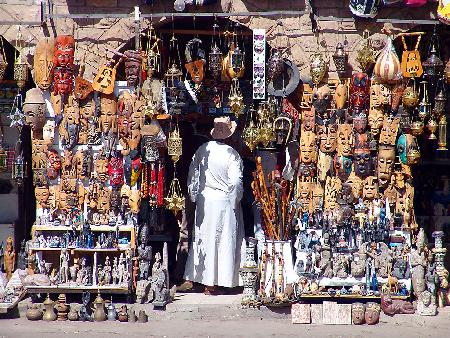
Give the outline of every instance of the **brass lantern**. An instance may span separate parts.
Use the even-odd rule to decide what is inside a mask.
[[[445,82],[444,84],[444,78],[440,78],[438,81],[437,88],[437,93],[435,96],[435,102],[433,112],[438,117],[444,114],[446,105]]]
[[[251,151],[253,151],[258,143],[259,141],[259,128],[256,127],[254,121],[253,122],[254,114],[254,109],[252,106],[249,111],[250,111],[249,118],[249,122],[242,132],[241,136],[244,142]]]
[[[16,150],[15,152],[16,156],[13,163],[12,168],[12,179],[14,179],[18,185],[18,186],[22,186],[24,181],[27,177],[27,164],[23,156],[21,142],[19,139],[16,144]]]
[[[435,121],[433,117],[431,117],[428,122],[427,125],[427,129],[429,130],[430,134],[428,138],[429,140],[433,140],[436,139],[436,135],[435,134],[437,130],[438,126],[437,122]]]
[[[310,62],[310,73],[312,80],[315,85],[317,85],[321,82],[325,75],[327,71],[328,65],[321,52],[316,52],[311,55]]]
[[[6,171],[7,167],[7,156],[6,152],[3,147],[3,146],[0,145],[0,171],[2,172]]]
[[[233,78],[228,98],[229,100],[229,106],[231,111],[235,116],[237,119],[243,112],[245,107],[244,102],[243,96],[239,86],[239,81],[237,78]]]
[[[161,56],[159,48],[160,39],[157,36],[152,24],[151,23],[149,30],[148,36],[147,53],[147,62],[148,74],[151,78],[155,73],[159,73],[161,70]]]
[[[170,132],[168,138],[167,142],[168,150],[168,154],[171,158],[174,163],[176,163],[179,159],[182,154],[182,139],[180,136],[179,131],[178,124],[177,124],[172,132]]]
[[[369,37],[369,33],[366,29],[364,32],[363,36],[365,40],[365,44],[361,49],[357,51],[357,55],[356,60],[360,65],[360,67],[363,72],[367,72],[368,68],[376,62],[375,57],[375,53],[370,41]]]
[[[182,81],[182,77],[183,75],[181,71],[176,64],[177,63],[173,63],[169,69],[167,71],[165,75],[165,84],[167,88],[171,91],[176,89],[177,88],[177,84]]]
[[[28,79],[28,67],[27,63],[23,60],[21,52],[19,52],[18,56],[15,61],[14,66],[14,79],[17,83],[19,90],[23,89]]]
[[[177,178],[174,178],[171,183],[169,189],[169,191],[167,195],[164,199],[166,203],[166,207],[167,209],[172,211],[175,215],[180,211],[184,209],[185,202],[185,198],[182,193],[179,181]]]
[[[424,125],[423,121],[419,120],[418,120],[411,122],[410,128],[412,136],[418,136],[422,134],[424,129]]]
[[[412,79],[409,81],[412,81],[412,85],[408,85],[405,89],[403,93],[402,102],[405,107],[412,108],[416,106],[419,102],[419,94],[417,90],[416,89],[415,81],[416,80]]]
[[[209,54],[209,70],[213,78],[217,80],[220,79],[222,70],[223,55],[221,51],[218,46],[214,44]]]
[[[448,150],[447,147],[447,138],[446,134],[447,130],[447,122],[445,114],[440,117],[438,128],[439,135],[438,136],[438,149],[436,150],[444,151]]]
[[[4,38],[0,37],[0,43],[1,47],[0,52],[0,81],[4,79],[5,74],[8,63],[7,64],[6,54],[4,50],[3,39]]]
[[[421,81],[422,86],[423,84],[422,94],[422,98],[419,104],[419,116],[422,120],[426,118],[430,113],[430,111],[431,103],[429,102],[427,85],[427,81]]]
[[[343,44],[340,42],[337,43],[335,52],[332,57],[336,68],[336,71],[339,77],[344,77],[346,73],[346,67],[348,60],[348,54],[345,52]]]
[[[431,42],[429,54],[428,59],[423,62],[424,74],[427,78],[431,80],[435,78],[441,74],[444,68],[444,64],[442,60],[438,56],[439,53],[437,45],[438,39],[437,34],[434,32],[431,38]]]
[[[446,64],[444,71],[444,73],[445,79],[447,84],[450,84],[450,59],[449,59]]]

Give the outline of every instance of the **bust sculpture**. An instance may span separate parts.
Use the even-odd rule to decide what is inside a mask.
[[[417,307],[417,313],[422,316],[435,316],[437,313],[437,308],[434,297],[433,296],[431,292],[426,290],[421,293],[418,298]]]

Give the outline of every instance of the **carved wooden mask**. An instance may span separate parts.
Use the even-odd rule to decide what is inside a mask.
[[[199,84],[203,81],[204,75],[204,69],[205,61],[202,59],[194,61],[185,64],[186,69],[190,75],[193,82],[197,84]]]
[[[364,178],[372,174],[372,159],[370,153],[368,138],[367,134],[360,134],[355,139],[354,160],[355,172],[357,176]]]
[[[312,195],[312,206],[313,210],[318,210],[323,207],[324,189],[320,183],[318,182],[317,182],[313,184]]]
[[[142,57],[139,51],[132,50],[128,50],[124,53],[126,57],[125,62],[125,71],[127,83],[128,86],[134,87],[138,86],[139,74],[141,70],[142,61]]]
[[[352,75],[350,87],[350,98],[349,105],[354,112],[360,112],[366,110],[369,105],[370,93],[370,79],[366,73],[356,73]]]
[[[26,92],[25,100],[23,105],[23,109],[25,116],[25,123],[31,126],[32,130],[38,134],[42,134],[42,130],[44,126],[45,122],[45,115],[46,105],[41,90],[38,88],[32,88]]]
[[[334,165],[335,174],[337,175],[342,182],[345,182],[349,176],[352,170],[352,160],[350,157],[335,155],[333,163]]]
[[[337,152],[339,156],[351,156],[353,153],[353,148],[354,142],[352,129],[352,125],[350,124],[340,124],[339,126],[338,124],[337,137]]]
[[[33,63],[34,69],[34,79],[38,87],[43,90],[48,90],[52,83],[53,77],[54,55],[54,45],[55,47],[54,39],[50,38],[42,38],[37,44],[36,46]]]
[[[85,79],[78,75],[75,79],[75,85],[74,94],[77,99],[83,100],[87,98],[93,91],[92,83],[89,81]]]
[[[100,99],[101,105],[100,126],[103,133],[106,134],[110,131],[117,132],[117,114],[116,116],[117,103],[116,98],[114,94],[108,95],[102,93]]]
[[[364,180],[363,191],[363,199],[367,201],[371,201],[377,198],[378,198],[378,182],[377,177],[373,176],[369,176]]]
[[[329,154],[335,151],[337,146],[337,125],[335,124],[331,124],[327,125],[320,125],[318,128],[318,133],[320,149],[323,153],[325,153]]]
[[[52,180],[56,179],[59,175],[61,168],[61,159],[57,151],[53,149],[52,149],[48,151],[48,152],[47,175],[50,180]]]
[[[102,183],[106,182],[108,178],[108,160],[103,154],[99,154],[97,158],[95,159],[94,164],[95,172],[97,176]]]
[[[75,41],[73,37],[68,35],[59,35],[54,40],[55,44],[54,55],[54,67],[64,67],[73,68],[74,59],[75,45]]]
[[[374,136],[378,136],[380,132],[380,128],[383,126],[384,116],[383,109],[381,108],[373,108],[371,107],[369,111],[368,118],[368,122],[370,129],[371,134]]]
[[[339,193],[340,193],[341,187],[341,182],[339,178],[337,177],[332,177],[328,176],[326,179],[324,197],[324,210],[330,211],[335,209],[338,206],[336,198]]]
[[[108,214],[110,210],[110,192],[108,188],[104,187],[102,187],[99,192],[98,203],[97,208],[99,212],[100,213],[104,214]]]
[[[139,212],[140,208],[141,198],[141,194],[140,190],[131,190],[129,196],[129,203],[130,209],[132,213],[136,214]]]
[[[313,107],[310,109],[304,109],[302,112],[302,122],[301,124],[303,133],[304,132],[309,131],[314,132],[315,128],[315,110]]]
[[[53,120],[47,120],[43,128],[43,139],[48,146],[52,145],[54,140],[55,130],[55,121]]]
[[[380,134],[379,142],[380,144],[391,145],[395,145],[400,122],[400,118],[394,118],[392,119],[386,116],[385,115],[382,128]]]
[[[350,185],[352,189],[352,193],[355,200],[356,198],[356,200],[361,197],[362,189],[362,184],[363,182],[361,178],[357,176],[356,175],[354,171],[352,171],[346,182],[346,183]]]
[[[330,87],[328,85],[324,85],[319,88],[315,88],[313,93],[312,100],[312,104],[318,114],[322,117],[327,113],[327,110],[331,108],[331,106],[332,96]]]
[[[377,169],[377,175],[379,184],[383,187],[387,186],[390,181],[395,160],[395,146],[390,146],[380,145],[378,154]]]
[[[35,189],[35,196],[38,206],[43,209],[48,207],[48,205],[49,195],[50,195],[48,186],[36,186]]]
[[[122,156],[117,155],[112,157],[111,158],[108,164],[108,171],[110,178],[110,182],[111,186],[115,187],[119,187],[123,184],[124,176],[124,171],[123,160]]]
[[[342,109],[344,108],[347,101],[347,87],[345,84],[341,83],[339,83],[336,88],[334,97],[335,103],[337,109]]]
[[[54,95],[60,94],[69,95],[72,91],[73,84],[72,71],[70,68],[64,67],[58,67],[54,69],[54,92],[53,90]]]
[[[300,161],[303,163],[313,163],[317,162],[317,152],[316,137],[313,131],[307,131],[302,133],[301,132],[300,143]]]

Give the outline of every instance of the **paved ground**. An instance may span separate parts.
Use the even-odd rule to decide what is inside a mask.
[[[380,324],[373,326],[339,326],[317,325],[295,325],[291,324],[289,311],[283,310],[273,311],[266,308],[256,309],[241,309],[239,305],[239,296],[220,296],[214,297],[195,294],[178,295],[178,300],[168,306],[166,311],[153,311],[151,305],[134,305],[135,312],[141,309],[145,309],[151,319],[146,324],[134,323],[106,322],[85,323],[81,322],[30,322],[23,316],[28,301],[22,302],[19,307],[21,318],[5,319],[0,319],[0,338],[6,337],[11,338],[66,338],[73,337],[100,338],[165,337],[317,337],[337,337],[354,338],[381,337],[385,338],[420,337],[449,337],[450,315],[450,308],[443,309],[437,317],[422,317],[414,315],[399,315],[392,317],[382,316]]]

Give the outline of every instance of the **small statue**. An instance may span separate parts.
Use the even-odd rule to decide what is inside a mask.
[[[111,265],[110,261],[109,256],[106,256],[105,261],[105,265],[103,269],[104,283],[106,285],[112,284],[111,283],[111,278],[112,280],[111,271]]]
[[[321,258],[319,263],[319,267],[321,275],[324,277],[328,278],[332,278],[333,276],[333,264],[331,251],[331,247],[330,242],[329,235],[326,231],[323,236],[323,243],[321,247]]]
[[[59,282],[61,283],[65,283],[69,282],[69,254],[66,248],[61,249],[60,260]]]
[[[117,285],[118,283],[119,277],[118,262],[117,257],[114,257],[113,261],[112,272],[112,281],[114,285]]]
[[[436,296],[436,286],[439,282],[439,277],[436,272],[435,265],[436,264],[429,264],[428,267],[427,272],[425,276],[426,285],[427,289],[431,294],[434,299]]]
[[[18,256],[17,267],[17,268],[21,270],[25,270],[27,266],[27,262],[28,252],[26,249],[26,241],[24,238],[21,243],[21,249]]]
[[[417,313],[422,316],[435,316],[437,313],[437,307],[435,299],[435,297],[431,292],[426,290],[421,293],[418,298],[417,307]]]
[[[351,263],[351,275],[356,278],[364,277],[366,273],[366,262],[367,256],[365,246],[363,243],[359,248],[358,252],[353,254],[353,259]]]
[[[119,257],[118,270],[118,284],[127,283],[127,275],[125,259],[123,253],[121,253]]]
[[[393,316],[396,314],[414,314],[415,310],[413,304],[407,301],[403,300],[396,299],[392,299],[390,295],[388,294],[382,294],[381,297],[381,307],[384,313],[389,316]]]
[[[15,269],[15,262],[16,254],[14,250],[12,237],[8,237],[6,243],[6,248],[5,248],[3,260],[4,260],[3,264],[4,270],[6,273],[6,278],[8,282],[12,276],[12,274]]]
[[[392,276],[397,278],[398,279],[402,279],[409,278],[410,272],[409,267],[405,258],[401,257],[398,257],[393,265]]]
[[[348,276],[348,258],[344,255],[340,254],[342,255],[337,255],[333,257],[333,275],[336,277],[343,278],[347,278]]]
[[[93,319],[89,312],[90,312],[89,302],[90,300],[90,293],[86,291],[82,293],[82,304],[79,311],[79,320],[82,321],[93,321]]]
[[[49,278],[50,282],[50,285],[57,285],[59,276],[58,275],[56,268],[53,268],[51,273],[50,274]]]
[[[153,265],[152,270],[151,288],[154,294],[153,302],[154,306],[161,307],[166,305],[169,299],[169,292],[167,282],[167,275],[163,265],[161,263],[161,256],[159,252],[157,252],[154,259],[155,260]]]
[[[140,246],[138,249],[139,271],[140,271],[139,280],[147,280],[149,276],[149,271],[152,254],[152,247],[147,245],[143,243],[142,242]]]
[[[103,268],[101,264],[98,264],[97,269],[97,283],[100,287],[101,286],[105,285],[104,280],[104,272]]]
[[[377,277],[387,278],[388,276],[388,272],[391,271],[392,263],[392,256],[391,251],[388,246],[384,243],[379,243],[380,248],[380,252],[379,254],[375,256],[375,265],[377,272]]]
[[[357,302],[352,304],[352,311],[351,315],[352,317],[352,321],[354,325],[359,325],[364,324],[365,320],[365,305],[361,303]]]
[[[151,289],[151,282],[148,280],[139,280],[136,285],[136,303],[141,304],[148,303],[154,298],[149,296]]]

